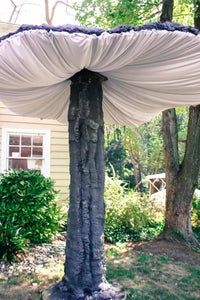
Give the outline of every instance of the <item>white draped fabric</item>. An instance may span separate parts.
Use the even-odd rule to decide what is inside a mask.
[[[42,30],[22,31],[0,42],[0,99],[6,106],[17,114],[34,117],[55,119],[65,123],[67,119],[67,115],[70,93],[70,77],[84,68],[101,73],[109,79],[103,83],[104,99],[103,97],[104,118],[106,123],[129,124],[137,125],[150,120],[162,110],[182,105],[196,105],[200,103],[200,36],[177,31],[173,32],[154,30],[132,31],[125,33],[104,33],[99,36],[92,34],[58,32]]]

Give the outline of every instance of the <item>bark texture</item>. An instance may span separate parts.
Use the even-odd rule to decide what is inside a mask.
[[[191,106],[189,110],[189,114],[187,135],[185,155],[181,164],[180,165],[178,146],[178,133],[176,112],[175,109],[171,109],[164,111],[162,115],[163,127],[163,136],[165,152],[166,170],[166,202],[165,227],[161,237],[169,239],[173,238],[180,234],[187,241],[193,244],[198,244],[198,243],[193,235],[191,223],[191,217],[192,197],[197,183],[200,165],[200,107],[199,105],[195,107]],[[172,0],[163,0],[162,13],[160,19],[161,22],[172,21],[174,1]],[[200,7],[200,1],[197,1],[198,3],[195,8],[195,16],[194,18],[196,27],[200,22],[199,15]]]
[[[179,164],[178,149],[178,142],[175,110],[168,110],[163,113],[163,133],[165,149],[166,165],[166,206],[165,223],[164,236],[168,238],[173,237],[177,233],[181,233],[185,240],[192,243],[196,243],[195,239],[193,236],[191,224],[191,209],[193,193],[197,183],[199,171],[200,157],[200,106],[195,107],[191,106],[189,110],[189,115],[187,139],[186,146],[185,155],[181,165]]]
[[[102,93],[101,80],[104,79],[97,74],[91,74],[88,70],[71,78],[72,82],[71,89],[71,100],[68,117],[69,121],[70,171],[71,176],[70,189],[70,203],[68,219],[67,242],[66,250],[65,279],[67,286],[71,289],[81,294],[88,290],[93,291],[98,289],[100,284],[105,281],[104,276],[105,271],[104,264],[103,248],[104,218],[105,213],[103,193],[104,195],[104,150],[103,146],[104,140],[104,132],[102,105]]]
[[[171,21],[173,16],[173,12],[174,2],[173,0],[163,0],[162,5],[162,12],[160,17],[160,21],[162,22]]]
[[[194,26],[198,29],[200,29],[200,0],[195,0],[193,1],[194,7]]]
[[[68,215],[67,234],[66,252],[65,273],[62,281],[54,287],[49,299],[53,300],[70,299],[117,299],[124,298],[124,294],[119,288],[115,289],[106,282],[105,277],[104,246],[104,223],[105,217],[104,194],[104,129],[102,105],[102,81],[107,80],[104,76],[87,70],[83,70],[71,77],[71,91],[69,111],[68,115],[69,125],[69,141],[70,163],[70,202]]]
[[[142,182],[142,173],[140,164],[136,162],[134,162],[134,170],[135,184],[136,184],[135,188],[137,191],[142,193],[144,190],[144,188]]]

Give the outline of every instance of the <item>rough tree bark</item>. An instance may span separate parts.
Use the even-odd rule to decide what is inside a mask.
[[[164,111],[162,115],[163,127],[163,134],[166,165],[166,204],[165,223],[165,227],[161,237],[169,239],[173,239],[177,234],[182,236],[187,242],[194,244],[199,244],[193,235],[191,223],[191,210],[193,194],[197,183],[200,165],[200,105],[195,107],[191,106],[189,109],[189,114],[187,135],[185,155],[183,160],[180,165],[178,146],[178,134],[176,113],[175,109],[171,109]],[[165,0],[163,3],[162,13],[160,18],[161,22],[172,20],[173,10],[173,1],[169,0]],[[199,21],[199,17],[195,19]]]
[[[200,161],[200,106],[194,107],[191,106],[189,110],[189,115],[187,139],[185,155],[181,165],[179,164],[176,119],[175,110],[168,110],[163,113],[163,133],[165,149],[166,165],[166,181],[167,185],[166,190],[166,203],[165,226],[163,234],[164,238],[173,238],[175,233],[181,233],[181,234],[185,240],[191,243],[197,243],[193,235],[191,223],[191,211],[192,199],[195,187],[196,187],[198,178]]]
[[[105,80],[102,76],[85,71],[72,77],[71,96],[71,101],[69,109],[69,136],[70,158],[70,172],[71,176],[70,189],[70,203],[68,219],[67,245],[66,252],[65,277],[68,286],[73,289],[81,286],[83,290],[86,289],[97,290],[99,286],[104,280],[103,242],[104,222],[104,161],[103,138],[103,126],[102,95],[101,80]]]
[[[133,166],[134,164],[134,170],[135,184],[136,184],[135,188],[137,191],[142,193],[144,190],[144,188],[142,182],[142,176],[141,167],[139,163],[135,161],[134,160]]]
[[[195,0],[193,1],[194,5],[194,26],[199,29],[200,29],[200,0]]]
[[[160,18],[161,23],[162,22],[171,21],[173,17],[173,10],[174,4],[174,0],[163,0],[162,5],[162,10]]]
[[[105,276],[104,249],[104,222],[105,218],[104,195],[104,129],[102,105],[102,81],[107,80],[104,76],[87,70],[83,70],[72,77],[70,104],[68,116],[69,124],[69,140],[70,162],[70,203],[68,216],[66,254],[65,270],[65,274],[62,281],[54,287],[50,299],[54,300],[61,299],[120,299],[124,297],[124,293],[120,289],[116,289],[106,283]]]

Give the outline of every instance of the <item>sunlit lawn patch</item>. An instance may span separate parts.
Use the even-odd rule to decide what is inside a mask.
[[[134,252],[130,245],[120,244],[114,245],[106,245],[107,267],[107,279],[112,283],[118,283],[126,289],[127,293],[127,299],[146,300],[146,299],[153,300],[195,300],[200,299],[200,267],[196,266],[192,266],[186,263],[179,262],[172,259],[165,255],[154,255],[150,253]],[[63,263],[61,260],[55,264],[52,263],[42,268],[37,268],[36,272],[26,274],[24,273],[17,276],[13,276],[6,278],[0,277],[0,300],[37,300],[41,299],[41,291],[47,286],[60,279],[63,275]]]

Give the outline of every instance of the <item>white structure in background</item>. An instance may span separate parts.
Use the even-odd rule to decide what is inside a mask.
[[[165,173],[160,173],[162,174],[155,174],[146,176],[145,180],[146,179],[148,183],[150,196],[150,199],[160,206],[165,206],[166,190],[166,184],[165,177]]]
[[[166,189],[165,173],[160,173],[162,174],[155,174],[146,176],[146,178],[149,184],[149,189],[150,195],[151,195],[158,192],[163,190]]]
[[[160,205],[165,205],[166,193],[166,186],[165,173],[160,173],[162,174],[155,174],[146,176],[145,180],[146,179],[147,180],[149,188],[150,198],[152,200],[156,203]],[[194,195],[196,198],[200,198],[200,190],[195,188]]]
[[[9,32],[13,32],[17,30],[17,29],[21,26],[17,24],[13,24],[4,22],[0,22],[0,36],[8,34]]]

